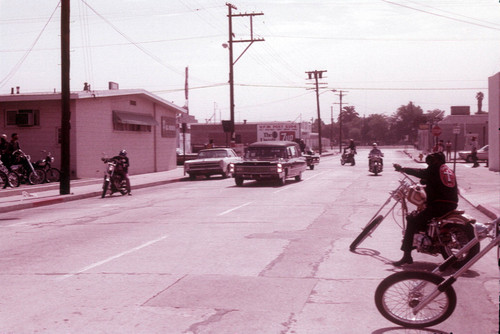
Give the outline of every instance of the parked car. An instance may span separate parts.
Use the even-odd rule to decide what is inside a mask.
[[[242,186],[245,180],[276,180],[280,185],[284,185],[287,178],[293,178],[297,181],[302,180],[302,174],[307,168],[306,158],[301,154],[300,147],[297,143],[286,141],[269,141],[265,142],[257,142],[250,144],[246,150],[243,161],[232,164],[232,173],[237,186]]]
[[[185,161],[194,159],[197,157],[197,153],[188,153],[184,154],[184,152],[182,148],[177,148],[176,151],[177,161],[177,165],[183,165]]]
[[[213,175],[220,175],[224,178],[230,177],[231,173],[229,166],[231,164],[242,160],[242,158],[238,156],[234,150],[229,148],[216,148],[214,149],[205,149],[198,152],[196,159],[190,160],[184,162],[184,171],[188,174],[190,179],[195,179],[199,174],[208,178]]]
[[[486,145],[481,148],[477,150],[477,156],[478,160],[488,160],[488,155],[489,145]],[[473,162],[472,157],[472,153],[469,149],[469,151],[459,151],[458,154],[460,158],[465,160],[465,161],[470,163]]]

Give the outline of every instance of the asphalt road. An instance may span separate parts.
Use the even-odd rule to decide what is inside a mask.
[[[349,245],[398,183],[398,174],[389,168],[377,177],[367,172],[367,151],[359,151],[356,166],[340,166],[338,157],[324,158],[314,171],[305,171],[302,182],[288,180],[285,187],[246,181],[243,187],[235,187],[233,179],[201,179],[136,190],[133,196],[88,199],[8,213],[0,214],[0,333],[252,333],[409,333],[384,319],[376,310],[373,295],[378,283],[396,270],[389,262],[400,257],[401,229],[388,219],[355,253],[348,251]],[[491,252],[455,284],[458,298],[457,308],[448,320],[430,329],[410,333],[498,333],[498,273],[496,252]],[[441,258],[416,253],[413,269],[431,269]],[[386,167],[395,162],[405,163],[409,157],[394,150],[387,150],[385,161]],[[482,222],[488,219],[463,201],[459,207]]]

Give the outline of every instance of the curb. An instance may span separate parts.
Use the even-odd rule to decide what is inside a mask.
[[[31,202],[15,204],[10,206],[4,207],[0,207],[0,213],[5,213],[20,210],[41,207],[56,204],[72,201],[84,199],[94,197],[99,197],[102,195],[102,191],[94,191],[86,193],[78,194],[60,195],[52,196],[55,198],[48,198],[36,200],[31,201]],[[182,181],[186,177],[180,177],[182,178],[176,178],[167,180],[148,182],[136,185],[132,188],[139,189]]]

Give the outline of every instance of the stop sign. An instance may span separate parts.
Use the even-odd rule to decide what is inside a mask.
[[[435,125],[432,129],[432,134],[437,137],[438,136],[442,133],[442,129],[439,126]]]

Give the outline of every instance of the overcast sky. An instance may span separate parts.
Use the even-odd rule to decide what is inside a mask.
[[[377,113],[391,114],[411,100],[425,110],[442,109],[449,115],[451,105],[469,105],[474,113],[477,109],[476,92],[484,92],[483,110],[488,111],[488,78],[500,71],[500,4],[498,0],[295,0],[236,1],[231,2],[237,9],[233,13],[264,13],[253,18],[254,38],[262,38],[266,41],[254,42],[235,64],[235,121],[309,121],[317,116],[315,94],[307,77],[306,71],[326,70],[320,97],[322,119],[328,124],[332,114],[337,119],[339,107],[339,95],[330,90],[345,91],[343,103],[354,107],[361,116]],[[189,67],[189,112],[202,122],[214,115],[216,120],[229,119],[229,51],[222,45],[228,41],[228,8],[223,0],[71,0],[71,91],[80,91],[86,81],[96,90],[107,89],[109,81],[117,82],[121,88],[143,88],[181,106],[185,104],[184,88],[185,68]],[[11,87],[20,86],[23,93],[60,91],[60,9],[58,0],[32,0],[14,1],[0,0],[0,94],[9,94]],[[250,17],[233,17],[234,40],[249,39]],[[234,43],[235,60],[243,51],[248,43]]]

